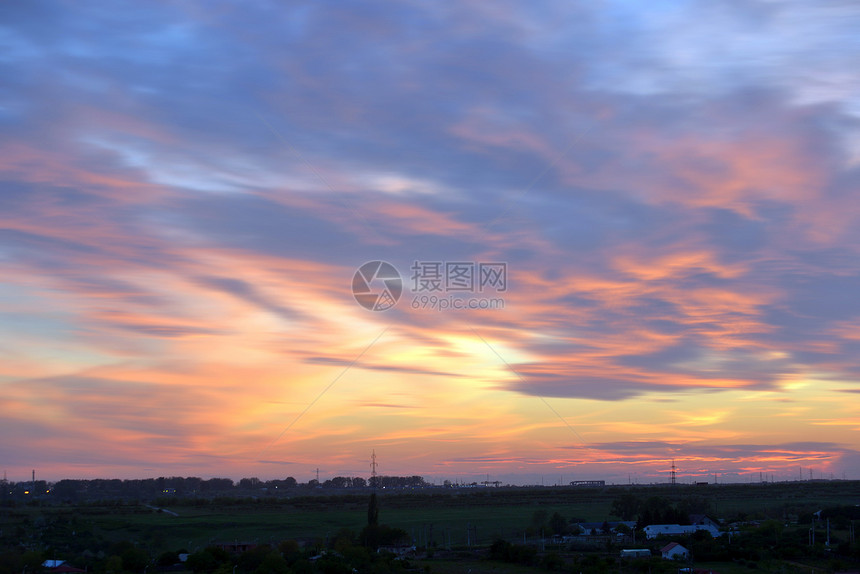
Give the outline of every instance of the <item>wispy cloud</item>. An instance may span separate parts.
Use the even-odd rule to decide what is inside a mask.
[[[386,452],[390,473],[529,474],[570,470],[622,480],[629,471],[659,479],[672,455],[698,472],[712,464],[738,476],[767,468],[788,474],[793,464],[858,474],[857,419],[849,400],[860,385],[860,258],[858,87],[853,61],[860,10],[846,3],[690,4],[645,11],[629,3],[524,6],[453,3],[349,7],[222,4],[204,11],[190,4],[65,6],[53,2],[2,7],[0,74],[9,81],[0,99],[0,416],[10,439],[0,450],[12,474],[37,466],[48,475],[275,474],[281,457],[298,476],[323,463],[342,469],[363,468],[367,450]],[[505,261],[510,272],[504,310],[433,313],[412,308],[410,266],[415,261]],[[356,306],[349,288],[356,267],[377,258],[394,263],[408,287],[397,307],[381,315]],[[564,420],[600,453],[578,449]],[[260,453],[293,419],[295,424],[261,461]],[[355,357],[387,326],[386,337],[355,362]],[[319,393],[350,364],[336,388]]]

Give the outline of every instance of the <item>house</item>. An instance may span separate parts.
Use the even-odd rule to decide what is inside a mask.
[[[692,525],[664,524],[658,524],[656,525],[648,525],[643,529],[648,539],[653,539],[660,535],[673,536],[686,535],[696,531],[696,526]]]
[[[652,539],[658,536],[663,535],[673,536],[688,535],[700,530],[708,531],[713,537],[717,537],[721,535],[720,531],[714,526],[705,524],[691,525],[665,524],[651,525],[647,526],[643,529],[648,539]]]
[[[648,549],[622,549],[620,553],[620,558],[647,558],[651,556],[651,551]]]
[[[661,554],[663,559],[676,560],[686,560],[689,556],[689,551],[684,547],[676,542],[672,542],[661,549]]]
[[[690,524],[695,525],[705,525],[712,526],[718,528],[720,523],[706,514],[690,514],[689,517]]]

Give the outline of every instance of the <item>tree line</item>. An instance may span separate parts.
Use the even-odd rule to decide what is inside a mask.
[[[241,479],[235,482],[231,478],[164,477],[144,479],[64,479],[51,483],[43,480],[18,482],[0,481],[0,502],[9,504],[16,501],[39,500],[54,500],[71,503],[89,500],[122,499],[150,499],[166,496],[189,497],[211,497],[259,495],[268,496],[287,495],[297,491],[323,489],[331,490],[376,488],[389,489],[422,488],[429,486],[421,476],[378,476],[370,478],[337,476],[321,482],[313,479],[301,484],[293,476],[282,479],[264,480],[254,477]]]

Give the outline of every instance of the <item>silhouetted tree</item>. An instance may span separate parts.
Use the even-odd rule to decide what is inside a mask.
[[[640,500],[635,494],[629,493],[625,493],[613,500],[612,508],[610,512],[612,515],[617,516],[626,521],[632,520],[639,512],[641,504]]]
[[[549,524],[550,528],[554,534],[559,535],[565,535],[568,531],[568,523],[560,513],[556,512],[550,517]]]

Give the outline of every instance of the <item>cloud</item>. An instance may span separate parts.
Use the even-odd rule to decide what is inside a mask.
[[[347,366],[359,369],[364,369],[399,373],[451,377],[457,377],[462,376],[454,372],[449,372],[438,370],[432,370],[388,364],[370,364],[331,357],[309,356],[304,359],[305,362],[312,364],[326,365]]]
[[[299,469],[323,451],[341,468],[376,440],[389,446],[401,462],[429,472],[441,465],[574,466],[566,445],[570,432],[534,396],[549,397],[560,413],[575,412],[587,444],[606,444],[607,462],[589,454],[590,465],[657,465],[660,448],[685,448],[690,459],[713,457],[740,473],[759,458],[786,466],[798,456],[832,465],[855,460],[843,432],[857,425],[844,404],[858,378],[858,244],[858,103],[853,61],[858,11],[845,3],[681,5],[646,12],[627,2],[587,6],[460,3],[346,6],[221,3],[204,11],[191,4],[141,6],[93,4],[74,12],[50,3],[2,7],[0,74],[10,82],[0,98],[0,383],[6,390],[0,413],[26,431],[4,452],[21,465],[40,448],[67,469],[134,473],[135,468],[229,468],[236,474],[275,458],[259,453],[344,365],[351,384],[334,387],[274,448]],[[377,258],[394,263],[409,288],[413,261],[506,261],[509,273],[504,310],[437,313],[413,309],[411,290],[387,313],[369,313],[355,304],[348,285],[357,266]],[[621,434],[636,430],[654,441],[645,455],[622,448]],[[772,413],[773,429],[755,425],[755,411]],[[679,427],[698,443],[677,443]],[[18,416],[24,406],[39,414],[31,421]],[[541,453],[521,458],[513,447]],[[733,444],[744,435],[757,447]]]

